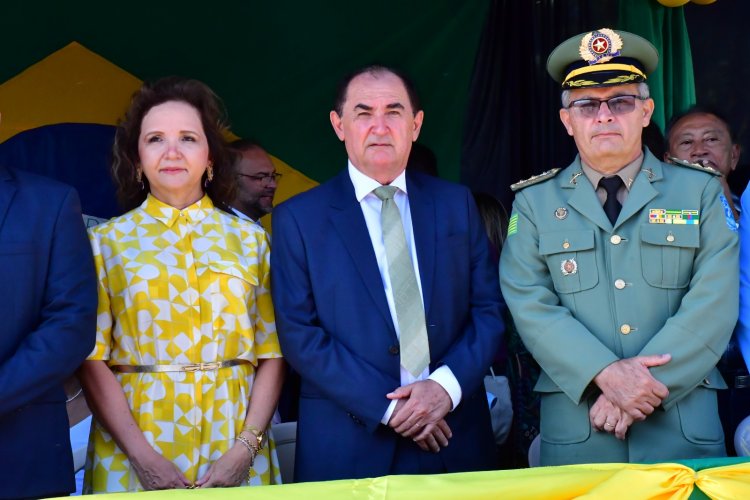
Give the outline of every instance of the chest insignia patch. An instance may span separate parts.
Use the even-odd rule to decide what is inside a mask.
[[[656,209],[649,209],[649,223],[654,224],[688,224],[699,225],[699,211],[686,209],[680,210]]]
[[[561,271],[563,276],[573,275],[577,273],[578,267],[576,260],[572,258],[573,259],[566,259],[561,262]]]
[[[561,207],[556,209],[554,214],[557,219],[559,220],[563,220],[568,217],[568,212],[567,208],[563,207]]]

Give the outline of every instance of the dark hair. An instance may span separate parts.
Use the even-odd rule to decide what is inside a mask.
[[[241,138],[233,141],[229,143],[229,147],[235,152],[241,152],[250,150],[255,149],[263,149],[258,142],[253,139],[249,138]]]
[[[333,109],[339,116],[342,116],[344,103],[346,102],[348,88],[352,80],[359,76],[367,73],[376,78],[381,75],[388,73],[393,74],[401,80],[406,90],[414,115],[422,109],[414,84],[411,80],[405,73],[398,69],[378,64],[374,64],[354,71],[349,73],[342,78],[337,86]]]
[[[418,142],[414,142],[413,141],[406,168],[412,171],[418,171],[436,177],[438,176],[437,159],[433,151],[426,146]]]
[[[499,257],[499,253],[502,249],[507,231],[508,223],[508,218],[507,211],[499,200],[493,196],[489,194],[481,192],[472,192],[473,196],[484,225],[490,243]]]
[[[133,96],[129,107],[124,117],[117,126],[113,148],[112,175],[117,188],[118,201],[124,210],[130,210],[141,204],[149,191],[148,180],[142,176],[143,188],[137,180],[137,172],[140,163],[138,144],[143,119],[150,109],[166,102],[173,101],[183,102],[190,105],[197,110],[208,142],[210,160],[213,164],[213,179],[204,190],[214,203],[222,205],[230,203],[233,199],[236,188],[232,171],[233,156],[227,146],[223,133],[228,125],[225,109],[219,97],[205,84],[197,80],[171,76],[144,84]]]
[[[669,151],[669,143],[671,132],[674,127],[680,120],[689,116],[700,114],[707,114],[715,116],[720,121],[724,124],[727,129],[730,136],[730,139],[733,144],[738,144],[738,138],[735,134],[729,122],[724,114],[717,110],[706,106],[694,105],[685,110],[672,116],[665,129],[665,136],[664,140],[665,146],[665,150]]]

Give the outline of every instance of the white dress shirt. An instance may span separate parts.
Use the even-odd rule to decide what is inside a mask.
[[[260,227],[262,227],[262,226],[259,221],[260,220],[255,220],[250,217],[249,216],[233,207],[229,207],[230,209],[233,213],[235,215],[239,218],[243,220],[249,221],[255,224]]]
[[[372,191],[381,186],[379,182],[367,176],[360,171],[349,161],[348,170],[354,189],[356,198],[362,210],[377,261],[396,335],[400,335],[391,285],[381,224],[381,210],[382,202]],[[394,200],[399,210],[405,231],[406,243],[409,249],[420,293],[420,298],[423,297],[416,249],[414,243],[414,236],[404,170],[390,185],[398,189],[394,196]],[[460,403],[462,392],[460,385],[448,365],[443,365],[430,374],[428,366],[419,377],[415,377],[401,365],[400,372],[401,386],[421,380],[430,379],[441,385],[448,393],[452,401],[452,410]],[[393,399],[381,421],[386,426],[398,401]]]

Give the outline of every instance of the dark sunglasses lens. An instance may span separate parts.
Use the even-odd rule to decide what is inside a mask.
[[[578,110],[581,115],[585,117],[591,117],[596,116],[599,110],[601,102],[596,100],[582,99],[584,100],[579,100],[572,103],[571,106]]]
[[[620,115],[629,113],[633,111],[635,106],[635,96],[619,96],[611,99],[607,103],[610,110],[612,114],[616,115]]]

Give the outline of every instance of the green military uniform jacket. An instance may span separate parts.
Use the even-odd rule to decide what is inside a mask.
[[[500,266],[502,291],[522,339],[543,370],[534,390],[542,393],[541,424],[541,465],[601,462],[641,462],[725,455],[723,435],[717,412],[715,390],[726,387],[715,366],[729,340],[738,315],[738,237],[732,216],[724,211],[721,186],[714,175],[687,167],[661,163],[646,149],[642,168],[633,182],[614,228],[608,219],[591,183],[582,173],[579,158],[562,171],[518,190]],[[619,441],[611,434],[594,430],[589,423],[588,410],[601,392],[591,381],[602,369],[620,358],[669,353],[673,359],[664,366],[651,368],[651,373],[669,388],[669,396],[653,414],[631,426],[626,441]],[[656,223],[669,218],[676,223]]]

